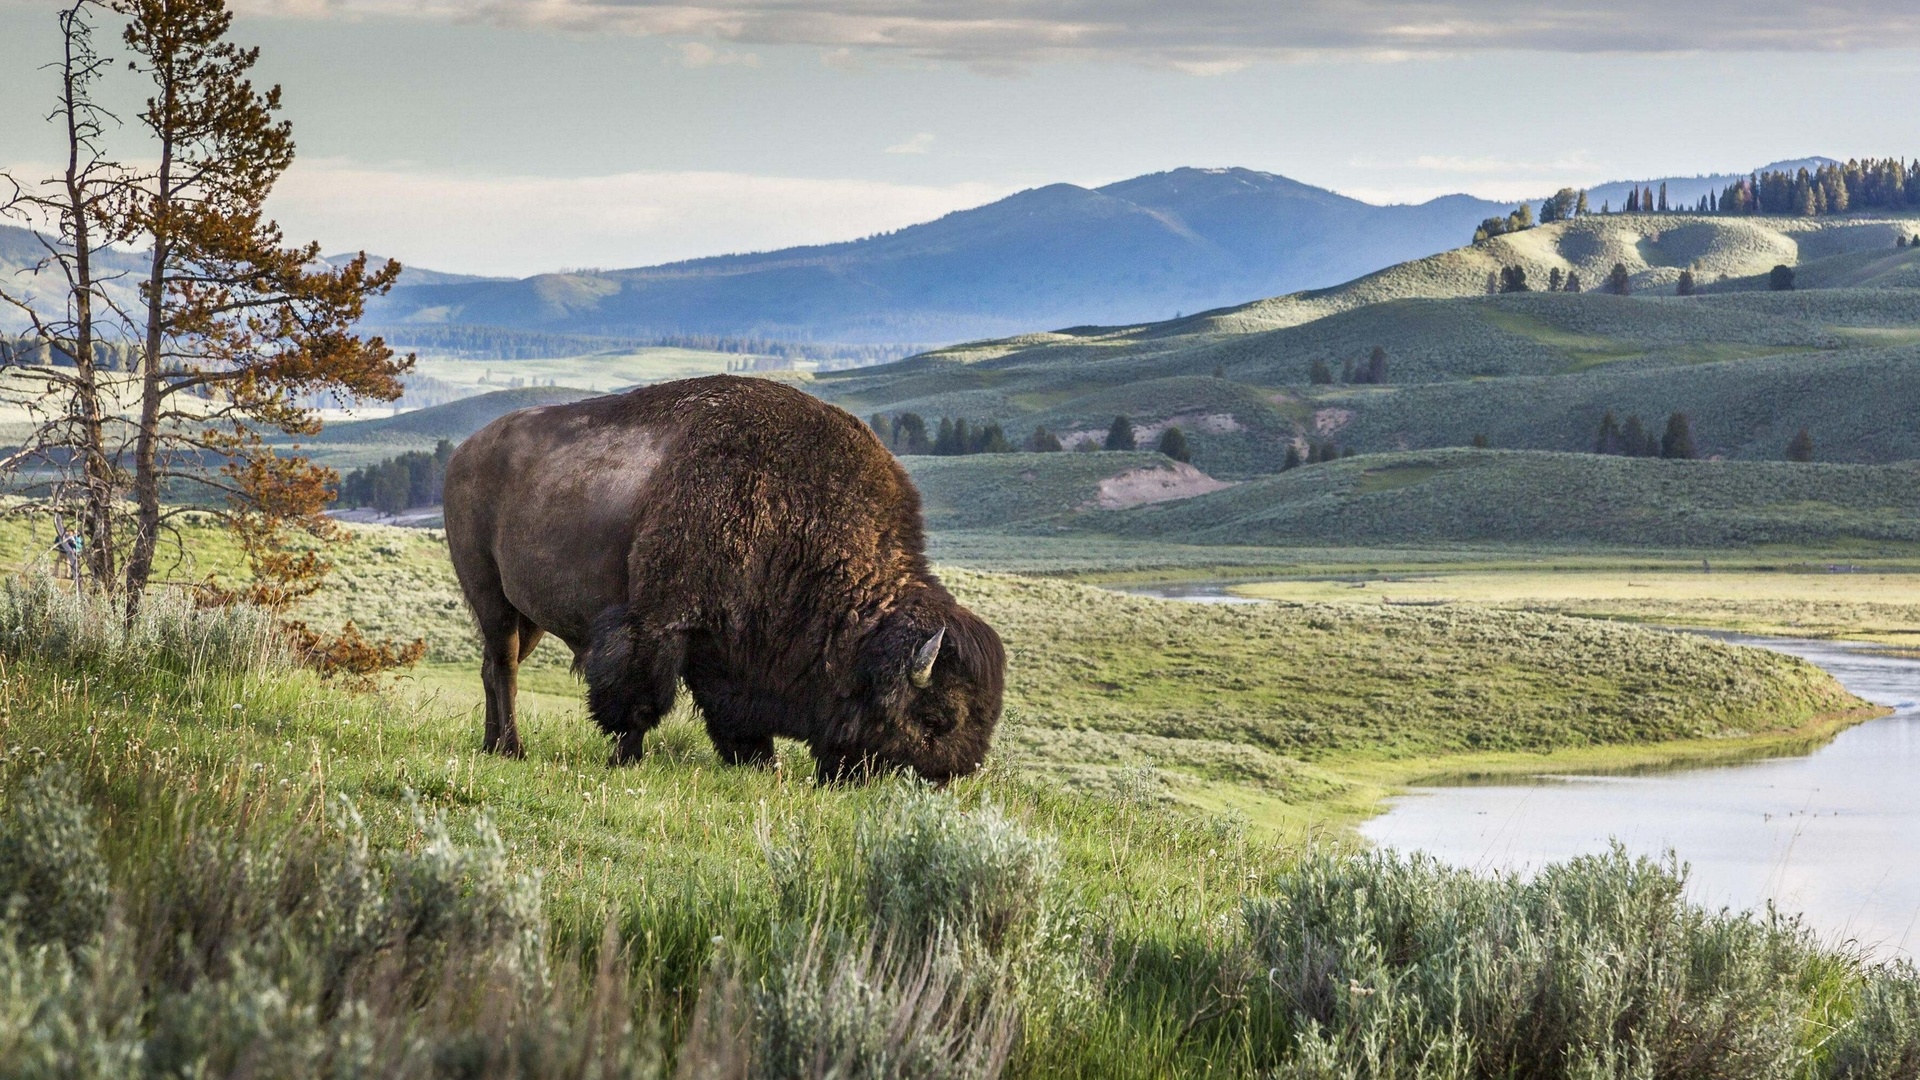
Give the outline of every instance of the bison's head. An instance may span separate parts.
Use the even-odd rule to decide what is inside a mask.
[[[982,765],[1002,708],[1006,651],[994,630],[937,588],[890,613],[867,639],[860,653],[860,689],[847,704],[851,707],[830,747],[815,745],[823,777],[838,778],[865,767],[904,767],[936,783],[972,773]]]

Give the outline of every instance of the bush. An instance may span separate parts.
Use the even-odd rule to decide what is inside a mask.
[[[1191,462],[1191,453],[1187,440],[1179,428],[1170,426],[1162,434],[1159,440],[1157,449],[1163,455],[1177,462]]]
[[[694,1045],[694,1056],[711,1061],[725,1057],[726,1045],[752,1041],[755,1051],[750,1067],[735,1067],[735,1074],[774,1080],[988,1080],[1002,1072],[1017,1033],[1017,1013],[1003,990],[968,996],[960,973],[950,955],[933,946],[910,951],[907,963],[871,940],[862,947],[832,947],[831,936],[816,926],[804,944],[752,994],[750,1020],[743,1016],[737,988],[726,988],[710,1022],[707,1046]]]
[[[1768,277],[1768,286],[1771,291],[1789,291],[1793,289],[1795,276],[1793,268],[1782,264],[1777,264],[1770,271]]]
[[[1245,904],[1245,919],[1277,1019],[1297,1036],[1299,1075],[1448,1076],[1684,1076],[1702,1078],[1792,1077],[1801,1063],[1799,990],[1820,961],[1812,935],[1796,922],[1707,913],[1686,903],[1680,869],[1630,857],[1616,847],[1610,854],[1546,867],[1535,878],[1474,876],[1421,856],[1311,851],[1279,880],[1277,895]]]
[[[895,789],[899,796],[877,820],[869,821],[862,835],[868,911],[877,929],[898,941],[917,945],[940,937],[979,941],[991,950],[1001,948],[1040,912],[1042,892],[1055,868],[1051,843],[1031,836],[989,804],[963,812],[952,799],[918,785],[900,782]]]
[[[1135,435],[1129,418],[1124,415],[1116,415],[1105,438],[1104,448],[1109,451],[1130,451],[1136,449]]]
[[[17,933],[20,942],[29,946],[52,942],[76,949],[98,934],[105,922],[108,904],[108,878],[97,835],[76,795],[76,781],[65,767],[54,764],[31,776],[13,793],[4,817],[0,817],[0,912],[4,913],[4,927]]]

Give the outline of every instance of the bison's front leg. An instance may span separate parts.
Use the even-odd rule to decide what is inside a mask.
[[[599,727],[614,738],[612,763],[620,766],[640,759],[644,735],[655,727],[673,705],[686,647],[686,634],[678,630],[653,636],[627,622],[625,609],[615,607],[596,618],[583,668],[588,687],[588,710]]]

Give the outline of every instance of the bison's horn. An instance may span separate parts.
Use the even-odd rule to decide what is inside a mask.
[[[910,675],[910,682],[917,688],[925,689],[930,685],[934,666],[944,638],[945,630],[943,626],[916,652]]]

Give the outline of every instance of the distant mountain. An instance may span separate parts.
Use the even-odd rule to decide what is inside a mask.
[[[704,335],[826,342],[948,342],[1072,324],[1128,324],[1344,281],[1366,272],[1457,246],[1481,219],[1510,207],[1460,194],[1417,205],[1377,206],[1278,176],[1249,170],[1184,168],[1090,189],[1062,183],[1034,189],[930,222],[856,241],[604,272],[543,275],[518,281],[466,282],[407,281],[369,311],[368,323],[454,323],[598,335]]]
[[[408,287],[426,285],[452,285],[513,280],[506,278],[445,272],[403,264],[403,270],[396,287]],[[344,252],[328,256],[323,256],[322,261],[333,267],[343,266],[356,257],[358,253]],[[387,262],[389,257],[370,253],[368,265],[376,267]]]

